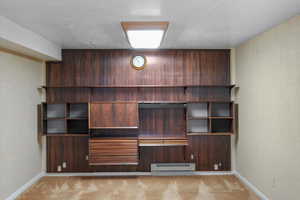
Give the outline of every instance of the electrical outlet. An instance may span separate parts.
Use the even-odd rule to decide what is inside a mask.
[[[214,170],[218,170],[219,169],[219,165],[218,164],[214,164]]]
[[[57,171],[60,172],[62,171],[61,165],[58,165],[57,167]]]
[[[63,162],[62,165],[63,168],[66,168],[67,166],[66,162]]]
[[[87,154],[86,156],[86,160],[89,160],[89,156]]]
[[[194,160],[194,155],[192,153],[190,156],[191,160]]]

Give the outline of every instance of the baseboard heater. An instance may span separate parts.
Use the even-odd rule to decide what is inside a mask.
[[[168,171],[195,171],[195,163],[155,163],[151,164],[151,172]]]

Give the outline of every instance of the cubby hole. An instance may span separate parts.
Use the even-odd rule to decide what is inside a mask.
[[[68,121],[67,119],[67,123],[68,133],[71,134],[87,134],[89,132],[88,127],[88,121],[87,119],[83,119],[77,120],[79,119],[73,120],[69,119]]]
[[[186,138],[186,111],[185,104],[181,103],[145,103],[143,104],[139,104],[139,117],[140,121],[139,126],[139,138],[148,139],[169,139]]]
[[[210,116],[213,117],[232,117],[231,108],[232,107],[231,103],[211,103],[211,111]]]
[[[203,119],[199,120],[188,120],[187,123],[187,127],[188,133],[207,133],[209,129],[208,126],[209,128],[208,124],[208,120],[206,119]]]
[[[70,103],[72,104],[68,104],[68,118],[71,119],[87,119],[88,117],[88,104],[86,103]]]
[[[47,104],[46,106],[46,110],[47,112],[46,113],[47,119],[56,118],[65,118],[65,113],[66,109],[65,104]]]
[[[232,127],[233,129],[232,124],[232,120],[228,119],[212,119],[211,122],[211,132],[214,133],[231,133],[233,132]]]
[[[208,103],[191,103],[187,105],[188,120],[189,119],[206,118],[208,117]]]
[[[48,120],[47,123],[47,134],[62,134],[66,133],[66,128],[65,119],[55,119],[51,120]]]

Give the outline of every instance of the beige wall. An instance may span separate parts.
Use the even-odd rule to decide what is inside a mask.
[[[260,35],[236,48],[236,80],[240,88],[237,98],[240,107],[239,120],[240,132],[237,147],[237,170],[241,175],[245,177],[272,200],[299,200],[300,176],[300,64],[300,16],[298,16]]]
[[[37,139],[37,125],[36,106],[41,100],[41,95],[37,89],[43,83],[44,64],[40,62],[30,60],[25,58],[0,51],[0,199],[4,199],[14,192],[24,184],[42,171],[42,162],[41,147]]]

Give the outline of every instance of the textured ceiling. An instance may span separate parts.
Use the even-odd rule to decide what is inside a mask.
[[[161,48],[228,48],[233,47],[250,38],[291,17],[300,13],[300,0],[54,0],[50,1],[36,0],[0,0],[0,14],[24,27],[29,29],[60,45],[64,48],[129,48],[123,32],[120,25],[120,21],[169,21],[170,25],[164,41]]]

